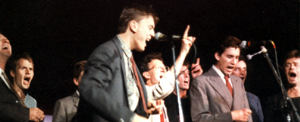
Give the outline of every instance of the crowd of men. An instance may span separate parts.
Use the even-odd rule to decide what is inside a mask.
[[[78,62],[74,65],[73,78],[73,82],[78,87],[74,94],[58,100],[55,105],[53,116],[53,122],[158,122],[221,122],[244,121],[252,122],[273,121],[284,121],[287,114],[292,121],[297,121],[296,115],[292,110],[289,105],[283,111],[280,105],[282,100],[282,95],[276,95],[271,101],[272,108],[268,109],[268,114],[264,115],[258,97],[251,93],[246,91],[244,85],[247,74],[247,68],[246,61],[240,58],[241,50],[239,46],[242,41],[238,38],[233,36],[229,36],[220,41],[213,53],[214,63],[208,71],[204,72],[201,67],[199,58],[194,62],[188,62],[186,58],[192,45],[196,41],[195,37],[189,35],[190,26],[188,24],[182,36],[180,51],[174,63],[169,69],[164,63],[161,53],[152,53],[145,56],[139,65],[136,64],[132,51],[144,52],[147,42],[151,40],[155,35],[155,27],[159,19],[151,7],[135,4],[124,8],[119,19],[118,34],[110,40],[98,46],[92,53],[87,60]],[[26,53],[16,55],[12,57],[12,48],[8,39],[2,34],[0,34],[0,97],[0,122],[12,122],[43,121],[45,116],[44,112],[38,107],[37,100],[30,96],[27,91],[34,76],[34,66],[33,59]],[[300,88],[300,59],[299,50],[294,50],[288,54],[284,65],[288,83],[287,95],[296,101],[296,107],[300,109]],[[182,117],[179,112],[177,98],[180,98],[183,113]],[[179,91],[176,91],[175,87],[176,81],[179,85]],[[12,78],[12,80],[8,79],[8,73]]]

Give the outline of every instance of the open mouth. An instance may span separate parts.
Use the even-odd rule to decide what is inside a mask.
[[[233,66],[229,66],[226,68],[230,69],[234,69],[234,67]]]
[[[291,77],[296,77],[296,73],[292,73],[294,72],[288,74],[290,78]]]
[[[30,77],[25,77],[24,80],[25,81],[28,83],[30,82]]]
[[[186,83],[186,84],[190,82],[185,80],[184,83]]]
[[[246,77],[241,77],[242,80],[246,79],[244,78]]]

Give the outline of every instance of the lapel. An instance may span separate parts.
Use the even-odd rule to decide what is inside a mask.
[[[118,51],[118,53],[120,57],[120,63],[122,74],[122,79],[124,88],[124,92],[126,96],[126,98],[128,98],[127,93],[125,79],[126,79],[125,66],[123,59],[124,61],[124,59],[122,51],[121,43],[117,36],[116,36],[112,39],[115,46]],[[125,100],[128,101],[128,99]]]
[[[234,98],[235,98],[233,102],[233,109],[241,107],[239,106],[244,104],[241,103],[244,103],[244,99],[243,99],[240,97],[244,95],[242,95],[243,93],[241,87],[241,83],[242,81],[236,78],[232,77],[231,76],[231,81],[233,86]],[[244,107],[246,107],[245,105]]]
[[[123,79],[124,93],[126,94],[126,98],[128,98],[127,93],[125,80],[126,78],[125,69],[125,65],[123,59],[124,61],[123,53],[120,40],[119,40],[117,36],[116,35],[113,39],[114,44],[116,47],[118,51],[120,58],[120,62],[121,68]],[[137,71],[139,78],[140,81],[143,88],[145,100],[146,100],[146,106],[147,104],[147,92],[146,90],[144,81],[141,74],[140,73],[138,68],[137,66]],[[128,101],[128,99],[125,100]]]
[[[233,98],[227,87],[222,80],[218,74],[211,68],[210,69],[207,74],[211,76],[209,78],[211,82],[209,82],[215,90],[224,100],[230,109],[232,108],[233,102]]]
[[[77,93],[77,89],[74,94],[72,96],[73,101],[74,105],[74,107],[76,107],[77,109],[79,102],[79,94]]]
[[[20,101],[20,99],[16,92],[11,88],[12,89],[8,88],[8,86],[3,82],[6,82],[2,80],[4,79],[0,78],[0,81],[3,86],[16,97],[18,101],[16,101],[16,102]]]

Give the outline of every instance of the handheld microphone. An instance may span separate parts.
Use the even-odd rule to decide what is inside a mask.
[[[167,39],[173,39],[177,40],[183,38],[179,35],[171,35],[171,37],[167,36],[167,35],[160,32],[156,32],[155,35],[154,39],[156,40],[163,41],[167,41]]]
[[[249,54],[246,56],[248,60],[251,60],[253,57],[262,53],[267,53],[267,49],[263,46],[261,46],[261,50],[258,52],[251,54]]]

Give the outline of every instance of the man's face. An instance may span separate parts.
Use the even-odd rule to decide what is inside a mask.
[[[240,77],[243,81],[244,83],[247,75],[247,66],[245,62],[246,61],[240,60],[236,65],[232,73],[232,74],[237,76]]]
[[[286,60],[285,65],[285,73],[287,77],[289,83],[292,84],[296,84],[300,82],[300,58],[297,58],[293,57],[295,58],[290,58]]]
[[[11,47],[10,42],[4,35],[0,34],[0,56],[3,57],[9,58],[11,56],[12,52],[12,51]]]
[[[182,66],[182,67],[180,71],[180,74],[178,76],[179,84],[179,88],[184,90],[188,90],[189,89],[190,79],[188,67],[186,65]]]
[[[149,74],[149,76],[150,84],[146,84],[148,85],[152,85],[156,84],[161,81],[161,80],[166,72],[166,68],[162,61],[158,59],[153,59],[152,61],[148,63],[149,70],[147,71]]]
[[[217,61],[216,67],[220,69],[225,75],[230,75],[233,71],[234,68],[238,61],[240,53],[240,49],[239,48],[229,47],[224,50],[224,51],[221,55],[217,53],[215,53],[215,57]]]
[[[146,41],[150,41],[153,36],[154,38],[154,32],[155,34],[154,30],[155,26],[154,20],[152,16],[144,16],[146,17],[142,17],[142,19],[137,22],[136,26],[135,30],[136,28],[134,35],[135,33],[134,40],[135,46],[134,48],[135,50],[140,52],[145,50],[146,45]]]
[[[17,63],[16,70],[13,74],[12,72],[12,76],[14,79],[14,81],[20,89],[25,90],[29,88],[34,75],[34,70],[32,62],[29,61],[29,60],[21,58],[22,59],[19,59]]]

